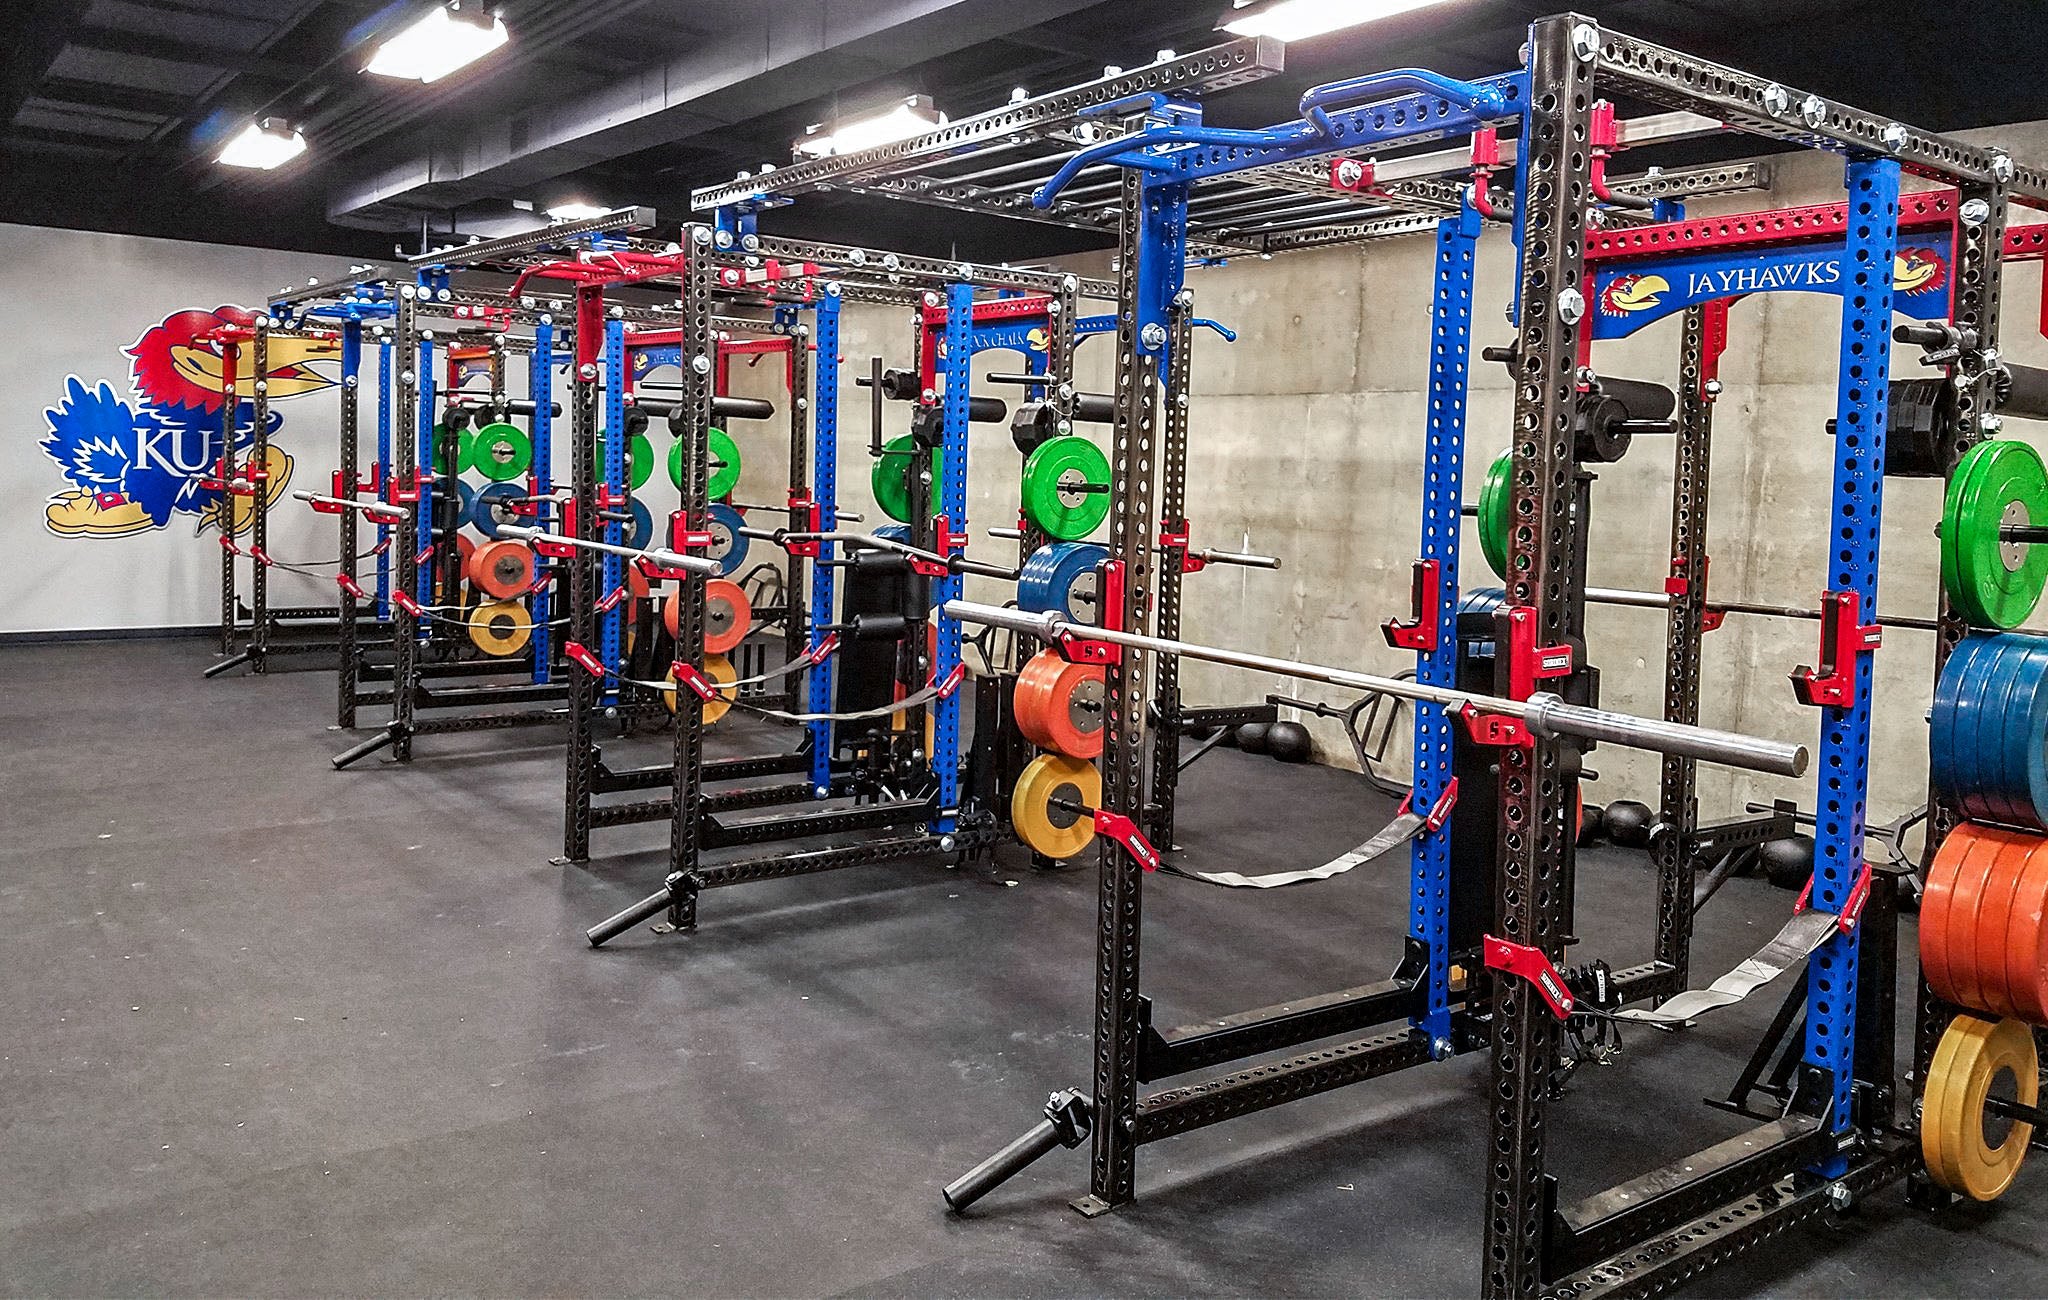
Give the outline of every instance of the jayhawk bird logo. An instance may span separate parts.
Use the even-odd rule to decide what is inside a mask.
[[[225,401],[225,354],[211,334],[220,327],[251,325],[254,316],[238,306],[176,312],[145,331],[125,353],[130,359],[131,394],[124,398],[109,381],[91,385],[72,375],[58,404],[44,410],[46,431],[39,444],[72,486],[52,497],[46,509],[46,528],[61,536],[119,537],[166,527],[177,513],[193,516],[198,530],[213,526],[237,533],[247,525],[254,503],[202,485],[221,453]],[[331,355],[332,345],[321,340],[273,337],[268,347],[268,396],[272,402],[325,389],[336,381],[312,369],[311,359]],[[292,458],[275,445],[268,447],[266,491],[273,502],[282,494],[290,477]],[[238,451],[253,443],[254,402],[237,400],[233,435]],[[279,432],[282,419],[273,408],[265,436]]]

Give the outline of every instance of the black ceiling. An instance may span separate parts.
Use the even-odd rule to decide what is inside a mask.
[[[481,65],[430,87],[365,76],[358,71],[376,37],[416,13],[423,0],[10,0],[10,42],[0,50],[0,220],[363,255],[390,254],[395,232],[352,228],[327,219],[333,193],[431,141],[446,142],[535,103],[569,101],[659,67],[717,25],[728,6],[687,0],[501,0],[514,43]],[[2039,75],[2038,51],[2048,47],[2048,5],[2038,0],[1972,0],[1947,7],[1876,0],[1619,0],[1578,6],[1601,22],[1937,130],[2048,118],[2048,80]],[[689,190],[788,156],[788,141],[844,103],[919,91],[957,118],[1003,103],[1014,85],[1040,91],[1097,76],[1105,64],[1141,65],[1162,47],[1188,51],[1219,39],[1211,27],[1225,0],[1081,0],[1065,17],[1008,32],[944,57],[897,66],[863,53],[862,78],[836,95],[744,118],[601,162],[573,158],[550,191],[657,207],[668,222],[687,217]],[[1234,126],[1286,120],[1305,85],[1386,67],[1422,65],[1460,76],[1502,70],[1512,63],[1528,21],[1562,6],[1526,0],[1451,0],[1443,6],[1290,47],[1287,74],[1213,100],[1209,119]],[[845,197],[819,196],[771,219],[772,228],[979,257],[1038,255],[1087,244],[1087,237]],[[210,161],[225,132],[266,111],[300,123],[313,147],[306,157],[275,174],[234,172]],[[479,218],[468,209],[412,213],[438,231]],[[491,201],[535,198],[532,177]]]

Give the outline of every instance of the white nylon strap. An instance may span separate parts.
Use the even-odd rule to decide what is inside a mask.
[[[1773,981],[1818,949],[1838,929],[1838,915],[1809,909],[1793,915],[1772,940],[1705,989],[1684,991],[1670,998],[1656,1009],[1632,1008],[1611,1013],[1614,1019],[1665,1027],[1684,1025],[1711,1011],[1743,1001],[1757,989]]]
[[[1250,876],[1234,872],[1196,872],[1168,865],[1161,869],[1196,881],[1234,888],[1275,888],[1300,883],[1330,879],[1383,856],[1416,837],[1427,824],[1427,818],[1413,812],[1402,812],[1370,839],[1325,864],[1307,869]]]

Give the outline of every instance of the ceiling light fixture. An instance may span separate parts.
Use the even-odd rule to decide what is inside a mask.
[[[936,112],[929,97],[917,95],[906,98],[887,111],[843,124],[835,123],[828,134],[821,124],[811,126],[803,137],[792,143],[796,154],[818,157],[849,153],[914,137],[946,124],[948,120],[945,114]]]
[[[366,70],[375,74],[432,83],[486,56],[507,43],[510,36],[502,20],[476,0],[453,0],[435,7],[418,20],[389,38],[379,48]]]
[[[274,169],[303,153],[307,147],[303,134],[280,119],[266,118],[250,122],[243,131],[231,139],[218,156],[217,161],[223,165],[264,170]]]
[[[1440,3],[1444,0],[1235,0],[1234,7],[1219,19],[1216,29],[1247,37],[1272,36],[1284,41],[1296,41],[1402,14]]]
[[[571,201],[550,206],[546,210],[546,214],[552,221],[559,222],[579,221],[601,216],[614,209],[577,201]]]

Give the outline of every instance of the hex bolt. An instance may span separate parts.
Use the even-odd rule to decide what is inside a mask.
[[[1765,109],[1774,116],[1782,116],[1790,107],[1789,92],[1781,85],[1774,82],[1765,88],[1762,98]]]
[[[1980,430],[1987,435],[1995,435],[2002,432],[2003,424],[2002,417],[1994,413],[1987,412],[1979,416],[1978,422]]]
[[[1990,170],[1994,180],[2001,184],[2009,183],[2014,177],[2016,170],[2014,162],[2010,156],[2001,151],[1994,151],[1991,158]]]
[[[1708,379],[1704,386],[1704,392],[1709,398],[1718,397],[1723,390],[1723,385],[1719,379]]]
[[[701,245],[709,243],[712,237],[712,232],[708,227],[698,226],[692,230],[692,242]]]
[[[1362,180],[1364,173],[1363,165],[1356,160],[1347,158],[1339,161],[1335,170],[1335,178],[1338,184],[1347,187],[1355,186]]]
[[[1839,1212],[1845,1212],[1854,1206],[1854,1194],[1846,1183],[1838,1181],[1828,1187],[1826,1197],[1829,1206]]]
[[[1577,289],[1567,289],[1558,295],[1557,306],[1558,317],[1565,325],[1574,325],[1584,316],[1585,302],[1582,294]]]
[[[1809,95],[1800,105],[1800,117],[1810,127],[1818,129],[1825,123],[1827,116],[1826,103],[1816,95]]]
[[[731,247],[733,243],[733,237],[729,231],[720,230],[714,235],[716,246],[722,249]]]
[[[830,790],[828,786],[822,785],[818,785],[813,788],[813,794],[814,798],[822,800],[830,797]]]
[[[712,368],[712,363],[709,357],[700,354],[691,359],[691,368],[694,373],[700,376],[709,374]]]
[[[939,847],[942,852],[951,852],[955,850],[957,846],[957,842],[955,837],[949,834],[941,837],[939,843]]]
[[[1581,61],[1590,61],[1597,55],[1599,44],[1599,31],[1593,24],[1581,24],[1574,26],[1571,35],[1571,45],[1574,55]]]
[[[1155,350],[1163,346],[1168,338],[1164,326],[1157,322],[1150,322],[1143,326],[1140,336],[1141,343],[1149,350]]]
[[[1894,152],[1903,151],[1908,138],[1908,130],[1902,123],[1891,122],[1881,132],[1881,140],[1886,147]]]
[[[842,286],[840,282],[832,281],[825,284],[825,291],[828,296],[837,298],[842,295]]]
[[[748,233],[741,238],[741,246],[748,251],[758,250],[760,243],[758,234]]]

